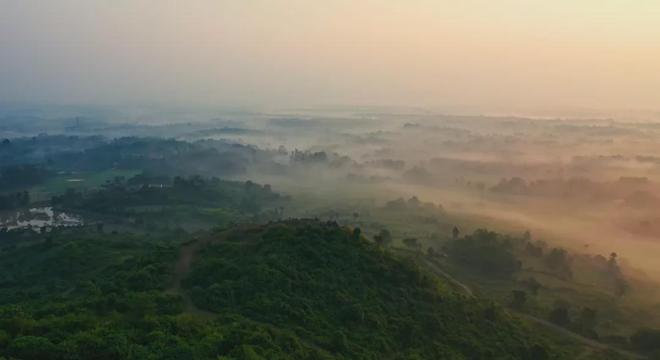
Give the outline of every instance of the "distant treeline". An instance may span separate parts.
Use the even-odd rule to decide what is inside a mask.
[[[30,197],[27,191],[17,192],[4,195],[0,195],[0,211],[15,210],[29,205],[30,201]]]
[[[41,183],[47,179],[52,173],[40,166],[34,165],[24,165],[11,165],[0,168],[0,192],[5,191],[33,186]]]
[[[97,136],[84,137],[72,136],[55,136],[43,135],[29,138],[7,139],[0,143],[0,166],[32,164],[41,164],[57,172],[96,171],[115,169],[145,170],[149,172],[173,176],[178,175],[230,176],[243,173],[249,165],[276,166],[272,159],[273,153],[248,146],[235,144],[220,140],[204,140],[188,142],[171,139],[128,137],[110,140]]]
[[[280,199],[280,195],[272,191],[269,185],[260,185],[249,181],[242,183],[221,180],[217,178],[207,179],[199,176],[170,178],[157,176],[149,176],[143,174],[130,179],[117,178],[103,185],[101,189],[84,192],[71,189],[61,195],[57,195],[52,198],[52,204],[60,208],[110,213],[122,213],[125,209],[133,207],[156,206],[175,206],[188,205],[202,208],[207,207],[221,206],[225,208],[234,208],[250,212],[259,211],[260,204]]]

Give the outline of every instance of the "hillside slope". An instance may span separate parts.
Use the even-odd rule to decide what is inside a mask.
[[[397,258],[349,230],[333,224],[309,220],[291,220],[262,226],[239,226],[213,233],[197,233],[193,239],[184,233],[152,234],[102,233],[89,228],[59,230],[45,234],[31,233],[20,241],[0,246],[0,355],[12,359],[307,359],[553,359],[570,358],[523,326],[496,305],[458,294],[436,278]]]
[[[522,327],[496,306],[456,294],[429,275],[419,271],[412,264],[404,263],[354,233],[330,223],[302,220],[293,220],[229,233],[222,241],[217,241],[200,252],[184,287],[197,307],[254,327],[258,332],[242,331],[224,344],[223,349],[232,357],[240,358],[248,354],[266,358],[411,359],[530,359],[561,358],[556,352]]]

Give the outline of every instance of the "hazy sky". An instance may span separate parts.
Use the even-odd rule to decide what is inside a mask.
[[[0,0],[0,101],[66,103],[131,104],[148,103],[165,104],[306,106],[320,104],[413,105],[429,106],[474,105],[505,107],[534,106],[576,106],[598,108],[660,108],[660,0],[341,0]]]

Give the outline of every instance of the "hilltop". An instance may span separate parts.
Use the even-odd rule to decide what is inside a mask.
[[[265,358],[410,359],[488,359],[495,358],[528,359],[558,358],[552,348],[515,321],[504,311],[493,304],[459,295],[431,275],[423,272],[411,262],[402,261],[360,236],[359,232],[340,227],[332,222],[325,223],[312,220],[292,220],[251,228],[230,231],[200,251],[184,284],[185,291],[197,308],[232,321],[244,330],[231,336],[222,346],[232,357],[241,358],[251,353]]]
[[[0,253],[2,280],[0,296],[0,353],[21,359],[283,359],[493,359],[557,359],[562,357],[553,346],[531,332],[497,305],[461,295],[436,278],[361,237],[358,230],[341,227],[334,223],[311,220],[290,220],[265,225],[239,226],[199,234],[184,242],[179,234],[157,237],[134,234],[103,234],[85,228],[62,230],[44,235],[35,234],[18,245],[5,246]]]

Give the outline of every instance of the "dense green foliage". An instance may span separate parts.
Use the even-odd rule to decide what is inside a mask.
[[[149,137],[124,137],[111,140],[100,136],[83,136],[41,135],[34,137],[17,138],[0,142],[0,167],[11,166],[18,166],[22,168],[48,169],[57,172],[95,172],[113,169],[132,169],[173,176],[180,175],[229,176],[244,173],[248,166],[270,168],[277,166],[272,160],[272,153],[249,146],[236,144],[221,140],[207,140],[190,142]],[[18,185],[25,186],[31,184],[26,180],[37,181],[37,177],[25,177],[13,171],[21,180]],[[0,171],[0,188],[5,184],[2,176],[5,172]]]
[[[335,358],[355,359],[411,358],[476,359],[508,358],[513,359],[542,359],[548,352],[497,307],[459,296],[443,287],[410,264],[402,263],[373,244],[334,224],[323,224],[312,221],[290,221],[247,231],[229,232],[224,239],[215,243],[202,252],[185,284],[195,304],[199,307],[222,315],[235,317],[248,324],[257,323],[265,334],[257,337],[237,337],[236,341],[225,345],[230,354],[238,357],[248,346],[255,355],[266,358],[313,358],[319,358],[322,353]],[[288,342],[295,338],[295,352],[286,351]],[[290,332],[292,339],[273,336],[283,331]]]
[[[631,337],[630,341],[633,347],[638,350],[644,353],[653,354],[654,359],[660,358],[660,329],[654,329],[644,328],[639,330]]]
[[[185,205],[203,207],[211,207],[221,205],[226,208],[233,208],[255,212],[259,210],[259,204],[265,202],[279,199],[279,194],[271,192],[270,188],[249,182],[243,183],[223,181],[216,178],[208,180],[198,177],[194,177],[186,179],[177,177],[172,181],[167,180],[161,183],[147,184],[142,184],[135,186],[128,185],[123,179],[117,179],[107,184],[101,189],[85,193],[72,190],[60,196],[55,196],[52,200],[53,205],[68,209],[78,209],[88,211],[113,214],[125,214],[128,208],[146,206]]]
[[[115,223],[130,223],[134,225],[175,226],[180,224],[201,223],[213,225],[251,218],[271,219],[279,216],[279,206],[287,199],[272,190],[269,185],[260,185],[249,181],[245,182],[224,181],[216,178],[206,179],[198,176],[187,178],[176,177],[172,179],[160,176],[147,176],[142,174],[127,180],[119,178],[107,183],[100,189],[86,191],[68,190],[64,194],[54,196],[51,202],[57,209],[68,212],[85,214],[87,218],[98,221],[111,220]]]
[[[348,184],[379,182],[386,178],[362,172],[362,165],[399,171],[407,169],[403,160],[357,162],[340,154],[322,151],[261,149],[224,140],[191,140],[231,134],[255,134],[254,130],[231,127],[195,131],[189,123],[145,129],[143,135],[162,137],[126,137],[121,125],[104,136],[31,135],[36,131],[19,131],[21,120],[10,125],[0,124],[0,129],[30,136],[0,141],[0,210],[6,222],[0,229],[0,356],[24,359],[294,359],[523,358],[559,358],[554,349],[527,333],[498,306],[459,296],[436,282],[435,278],[388,254],[388,250],[423,265],[429,261],[466,284],[479,296],[512,306],[510,310],[553,322],[577,334],[645,354],[658,353],[658,331],[638,328],[658,324],[647,319],[657,310],[654,303],[650,311],[625,304],[626,297],[638,296],[639,284],[628,282],[614,252],[608,256],[578,254],[532,239],[529,231],[519,238],[482,230],[467,236],[462,235],[479,226],[444,211],[441,205],[421,201],[415,196],[396,199],[377,206],[383,198],[364,187],[325,193],[301,203],[299,191],[295,203],[272,191],[268,185],[220,180],[214,176],[242,178],[244,174],[284,175],[294,182],[312,169],[346,168]],[[283,218],[285,205],[287,216],[318,217],[356,226],[352,232],[327,223],[292,221],[261,227],[233,227],[237,223],[263,223]],[[50,226],[40,209],[53,204],[56,216],[67,215],[83,219],[87,227],[64,229]],[[536,184],[510,180],[492,191],[531,195]],[[62,120],[76,135],[97,133],[96,124],[79,118]],[[416,166],[403,174],[402,178],[423,183],[433,183],[434,171]],[[192,273],[179,267],[184,250],[198,247],[202,252],[192,259]],[[307,124],[293,119],[274,119],[277,127]],[[163,135],[174,127],[191,134],[172,137]],[[38,125],[39,133],[58,120],[52,119]],[[484,183],[474,183],[474,189],[485,193]],[[211,227],[233,230],[210,234]]]
[[[514,255],[512,249],[512,242],[508,239],[504,239],[497,233],[485,230],[477,230],[471,235],[454,239],[446,245],[446,251],[452,258],[461,263],[479,271],[484,274],[492,276],[507,276],[520,269],[521,267],[520,261]]]
[[[30,197],[28,192],[21,192],[9,193],[4,195],[0,194],[0,211],[15,210],[27,206],[30,202]]]
[[[44,168],[39,166],[23,164],[24,165],[14,165],[3,167],[0,171],[0,192],[26,187],[38,184],[46,180],[51,174]]]
[[[148,358],[148,354],[159,354],[158,336],[154,329],[165,327],[158,322],[169,321],[167,315],[180,313],[183,307],[180,297],[163,292],[171,277],[171,265],[177,257],[178,243],[164,237],[155,242],[146,237],[127,234],[101,234],[83,229],[58,229],[44,235],[32,234],[32,238],[25,238],[16,245],[5,246],[0,253],[0,353],[22,359],[105,359]]]
[[[130,234],[102,234],[91,228],[57,229],[46,234],[33,233],[19,242],[2,247],[0,258],[0,354],[21,359],[381,359],[445,358],[450,359],[530,359],[557,358],[550,347],[532,336],[495,305],[465,298],[450,291],[411,264],[403,263],[350,230],[314,221],[290,221],[255,227],[238,227],[218,233],[197,235],[214,241],[198,253],[181,293],[171,284],[178,273],[179,241],[190,237],[182,234],[150,236]],[[189,295],[198,308],[185,304]]]

